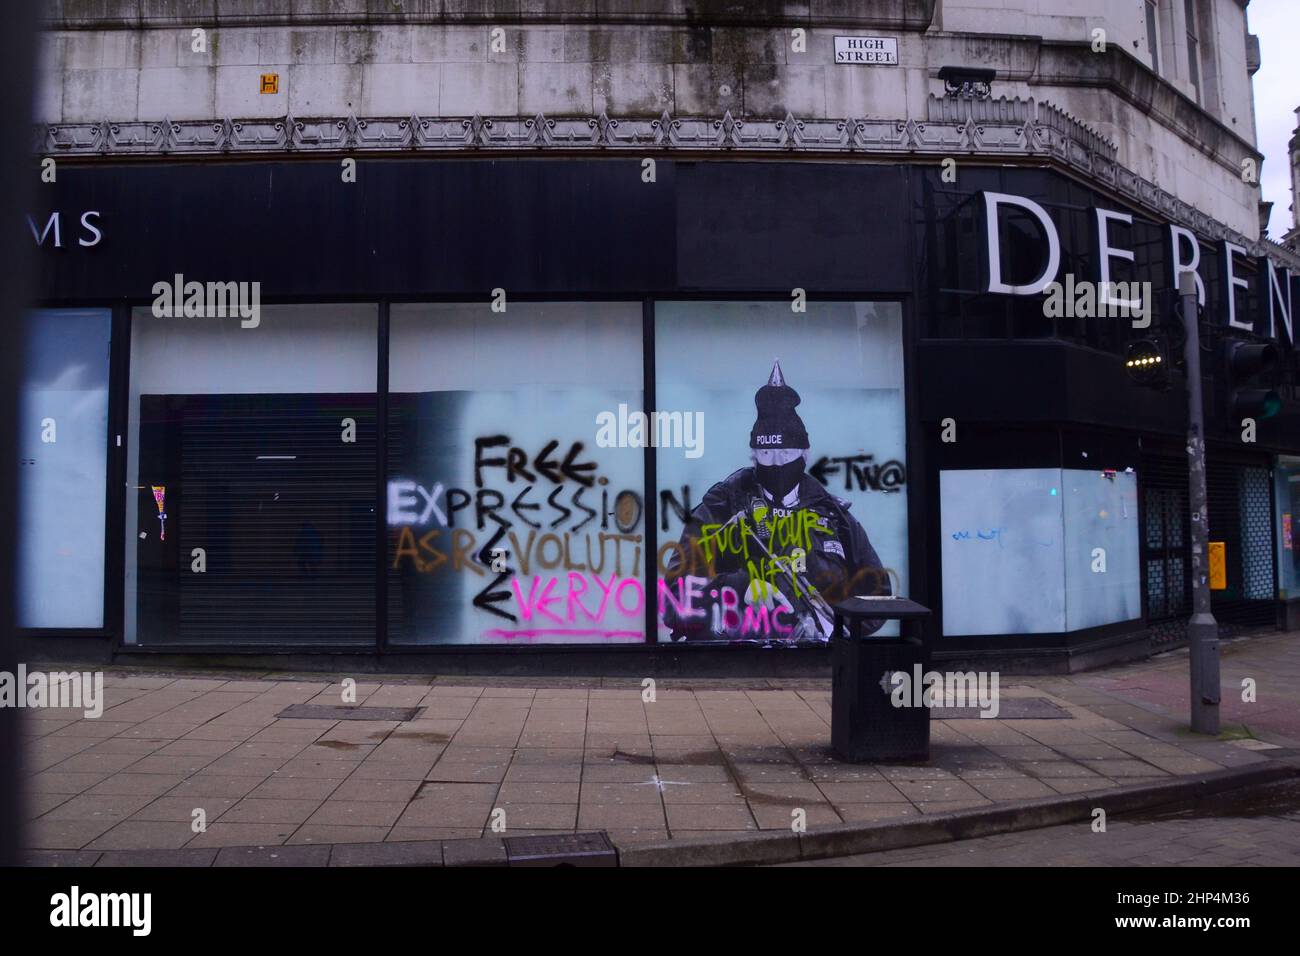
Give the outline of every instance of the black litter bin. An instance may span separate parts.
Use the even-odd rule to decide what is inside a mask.
[[[930,668],[930,650],[921,627],[930,610],[905,598],[870,599],[852,598],[834,606],[835,628],[831,643],[833,675],[832,694],[832,749],[839,758],[852,762],[928,759],[929,753],[929,708],[922,706],[895,707],[892,701],[894,686],[890,678],[897,670],[907,673],[910,685]],[[863,636],[865,621],[891,619],[900,620],[900,636],[894,637]]]

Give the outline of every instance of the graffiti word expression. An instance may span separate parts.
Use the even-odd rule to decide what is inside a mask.
[[[451,528],[457,527],[457,513],[472,508],[473,525],[482,531],[490,520],[499,527],[511,527],[516,523],[500,513],[508,507],[505,495],[496,489],[480,488],[473,491],[454,487],[446,488],[439,481],[426,486],[411,480],[395,479],[388,482],[388,523],[395,526],[435,524]],[[529,516],[531,512],[554,529],[577,513],[585,516],[572,525],[571,530],[577,531],[601,514],[601,528],[608,528],[611,515],[620,529],[628,532],[639,523],[643,505],[639,495],[628,489],[613,495],[613,509],[609,489],[602,489],[599,509],[589,506],[582,500],[587,488],[580,486],[568,494],[564,486],[557,486],[544,498],[549,509],[543,513],[541,502],[531,499],[536,486],[529,484],[514,493],[508,504],[509,511],[518,522],[536,529],[542,528],[542,523]]]

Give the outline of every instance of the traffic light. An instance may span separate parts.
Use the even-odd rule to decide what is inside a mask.
[[[1229,341],[1225,347],[1225,362],[1230,420],[1235,423],[1247,418],[1258,420],[1271,418],[1279,412],[1282,404],[1279,394],[1265,383],[1251,381],[1266,375],[1276,367],[1278,360],[1277,348],[1270,344],[1255,344],[1239,341]]]
[[[1142,339],[1129,345],[1126,352],[1125,367],[1131,379],[1138,385],[1164,390],[1168,385],[1167,363],[1164,356],[1162,346],[1156,339]]]

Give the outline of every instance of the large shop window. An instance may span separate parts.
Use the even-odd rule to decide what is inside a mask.
[[[1039,468],[1034,469],[950,470],[940,471],[943,631],[946,636],[1060,633],[1140,618],[1139,535],[1136,474],[1129,472]]]
[[[126,641],[139,644],[322,645],[374,644],[376,551],[376,375],[377,309],[375,305],[262,306],[258,324],[249,327],[239,318],[159,318],[140,308],[133,315],[129,412],[126,530]]]
[[[825,640],[831,628],[826,606],[851,595],[907,592],[907,513],[901,307],[895,303],[807,303],[807,313],[793,315],[788,302],[657,302],[655,340],[657,477],[659,640],[776,641]]]
[[[15,517],[18,542],[16,623],[23,628],[102,628],[104,624],[105,524],[109,359],[111,313],[107,310],[41,310],[25,314],[21,328],[23,367],[18,413],[18,499]]]
[[[644,450],[599,430],[602,422],[623,420],[643,407],[643,328],[641,303],[512,303],[504,314],[478,304],[396,305],[391,308],[388,484],[388,613],[390,642],[402,645],[467,644],[619,643],[644,641],[646,620],[644,496]]]

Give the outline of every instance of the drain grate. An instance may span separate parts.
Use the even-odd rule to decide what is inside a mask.
[[[555,866],[614,867],[618,865],[617,852],[603,832],[564,834],[504,838],[509,866]]]
[[[1005,697],[1000,699],[997,718],[1006,720],[1025,719],[1072,719],[1072,715],[1049,699],[1038,697]],[[977,706],[966,707],[931,707],[931,719],[964,719],[979,718],[981,709]]]
[[[275,716],[282,719],[368,720],[377,721],[395,721],[402,722],[414,720],[424,707],[393,707],[303,704],[292,704]]]

